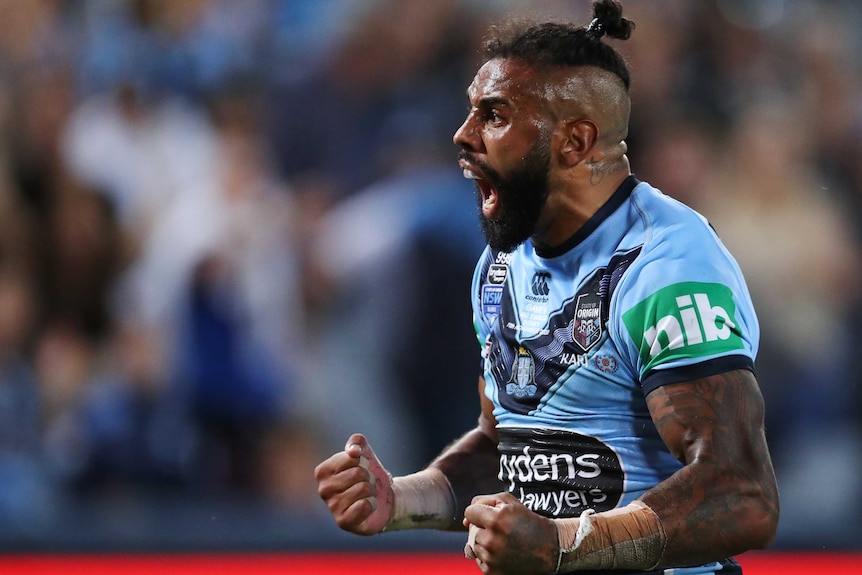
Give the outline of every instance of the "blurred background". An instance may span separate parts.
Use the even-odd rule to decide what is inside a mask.
[[[312,469],[356,431],[364,432],[393,474],[412,472],[476,422],[479,348],[472,331],[469,292],[471,271],[482,247],[471,183],[461,178],[451,137],[467,110],[465,92],[479,63],[477,49],[488,23],[517,13],[589,22],[588,0],[0,0],[0,550],[283,549],[462,547],[462,536],[404,533],[369,539],[341,535],[316,495]],[[862,193],[862,7],[857,0],[627,0],[623,8],[638,25],[630,41],[617,44],[632,66],[633,117],[629,143],[634,173],[704,213],[737,257],[747,277],[763,327],[757,373],[767,402],[767,430],[783,496],[777,549],[862,549],[862,338],[859,271]]]

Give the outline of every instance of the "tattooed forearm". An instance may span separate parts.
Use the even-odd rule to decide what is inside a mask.
[[[456,510],[460,515],[476,494],[501,492],[505,487],[497,477],[499,458],[496,444],[477,427],[449,445],[430,465],[442,471],[447,477],[456,499]]]
[[[769,544],[774,534],[779,508],[777,487],[763,429],[763,400],[753,375],[749,371],[741,370],[689,382],[664,386],[650,393],[647,400],[653,418],[660,433],[672,452],[686,466],[645,494],[643,500],[659,514],[668,537],[668,544],[661,563],[671,565],[706,561]]]

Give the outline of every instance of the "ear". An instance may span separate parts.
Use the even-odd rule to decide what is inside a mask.
[[[588,119],[568,119],[560,122],[555,134],[559,141],[558,150],[559,164],[564,168],[573,167],[595,154],[594,148],[598,138],[598,127],[594,122]]]

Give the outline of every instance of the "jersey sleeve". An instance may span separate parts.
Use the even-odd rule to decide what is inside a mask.
[[[620,352],[639,376],[645,394],[664,384],[691,380],[737,369],[753,369],[759,340],[759,327],[747,287],[737,263],[706,223],[695,222],[663,237],[656,237],[630,268],[618,287],[610,321],[620,340]]]

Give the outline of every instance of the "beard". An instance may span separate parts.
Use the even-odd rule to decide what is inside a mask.
[[[484,172],[485,182],[496,190],[500,207],[499,214],[493,218],[485,217],[481,209],[483,198],[479,185],[477,184],[477,197],[479,208],[480,227],[487,244],[493,249],[504,252],[512,252],[535,232],[536,225],[550,193],[549,173],[550,167],[550,137],[542,134],[534,143],[522,161],[504,174],[471,157],[469,153],[461,153],[464,157],[479,167]]]

